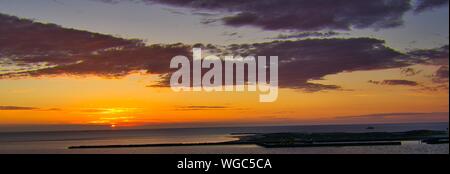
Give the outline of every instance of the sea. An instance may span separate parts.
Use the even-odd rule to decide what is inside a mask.
[[[146,129],[132,130],[100,130],[78,131],[26,132],[0,132],[0,154],[449,154],[449,144],[443,144],[431,145],[422,143],[419,141],[403,141],[401,146],[369,146],[347,147],[308,147],[286,148],[265,148],[255,145],[234,145],[212,146],[168,147],[113,148],[91,149],[67,149],[71,146],[92,145],[116,145],[139,144],[184,143],[224,142],[238,139],[237,134],[271,133],[292,132],[307,132],[311,133],[318,132],[398,132],[416,130],[433,130],[448,131],[448,127],[449,123],[411,123],[407,124],[383,124],[361,125],[322,125],[300,126],[268,126],[246,127],[201,128]],[[374,127],[374,129],[366,129],[369,127]]]

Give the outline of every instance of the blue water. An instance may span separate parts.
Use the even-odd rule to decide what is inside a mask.
[[[28,132],[0,133],[0,154],[6,154],[10,153],[57,154],[136,154],[239,154],[241,153],[260,154],[349,154],[353,153],[360,154],[386,154],[442,153],[449,154],[449,144],[437,145],[429,145],[414,141],[403,142],[402,146],[374,146],[352,147],[329,147],[307,148],[284,148],[268,149],[253,145],[212,146],[208,147],[203,146],[185,147],[158,147],[107,149],[66,149],[70,146],[87,145],[135,144],[179,143],[189,143],[220,142],[238,139],[231,133],[268,133],[291,132],[394,132],[416,130],[448,130],[448,123],[419,123],[417,124],[393,124],[373,125],[328,125],[306,126],[287,126],[253,127],[213,128],[164,129],[154,130],[118,130],[84,131],[44,132]],[[376,127],[372,130],[367,130],[369,126]]]

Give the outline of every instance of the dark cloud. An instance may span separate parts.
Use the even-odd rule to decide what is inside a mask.
[[[349,118],[378,118],[383,117],[381,118],[388,117],[396,117],[413,116],[429,114],[450,114],[447,112],[438,112],[436,113],[390,113],[372,114],[365,115],[349,116],[340,116],[335,118],[339,118],[342,119]]]
[[[448,81],[448,77],[438,78],[435,74],[431,80],[435,83],[433,84],[419,84],[418,82],[407,80],[387,80],[379,81],[369,80],[368,83],[371,83],[377,85],[382,85],[401,86],[406,86],[417,87],[413,90],[420,92],[438,92],[442,91],[444,92],[448,92],[449,86]]]
[[[225,106],[188,106],[183,108],[196,109],[220,109],[229,108]]]
[[[47,108],[49,109],[43,108],[30,107],[16,106],[0,106],[0,111],[62,111],[62,109],[58,108]]]
[[[437,91],[444,90],[448,91],[449,85],[448,86],[449,78],[449,44],[441,47],[432,49],[426,49],[414,50],[407,53],[409,58],[416,63],[421,64],[440,66],[440,68],[431,76],[431,80],[435,83],[439,83],[434,86],[424,86],[423,89],[425,91]]]
[[[380,81],[369,80],[368,83],[374,84],[378,85],[383,83]]]
[[[50,108],[48,109],[44,110],[46,111],[61,111],[64,109],[58,108]]]
[[[401,113],[386,113],[372,114],[364,115],[344,116],[340,116],[335,118],[335,122],[336,121],[344,123],[348,122],[359,123],[371,124],[376,123],[389,123],[410,122],[430,122],[430,120],[434,122],[448,122],[449,117],[449,113],[447,112],[438,112],[424,113],[416,112],[418,113],[412,112],[405,112]]]
[[[330,37],[339,35],[342,34],[337,32],[331,31],[327,32],[298,32],[291,34],[281,34],[276,37],[270,38],[267,39],[271,39],[280,40],[291,39],[298,39],[310,37]]]
[[[169,5],[214,11],[218,11],[226,13],[235,13],[221,19],[226,25],[235,26],[254,26],[269,30],[277,30],[281,29],[296,30],[340,29],[347,30],[353,28],[376,28],[374,29],[389,28],[399,26],[403,24],[402,15],[411,9],[411,5],[410,0],[373,0],[369,1],[353,0],[207,0],[141,0],[142,2],[151,3],[160,3]],[[119,1],[110,1],[114,3]]]
[[[441,7],[445,5],[448,5],[449,1],[450,0],[418,0],[418,3],[414,11],[417,13],[424,12],[422,11],[430,10],[436,8]]]
[[[137,40],[128,40],[117,38],[112,36],[71,29],[66,29],[54,24],[46,24],[34,22],[30,20],[17,18],[17,17],[6,15],[0,13],[0,57],[6,57],[17,61],[30,62],[71,63],[84,56],[92,53],[96,51],[100,51],[113,48],[120,48],[133,47],[143,44]]]
[[[369,83],[380,85],[393,85],[410,86],[418,86],[419,84],[417,82],[408,80],[390,80],[376,81],[370,80]]]
[[[327,85],[315,83],[306,82],[304,83],[299,83],[293,84],[289,86],[284,86],[282,83],[281,87],[283,88],[287,88],[300,89],[304,91],[305,92],[316,92],[321,91],[338,90],[345,90],[340,87],[341,86],[333,85]],[[350,91],[352,89],[345,89],[346,91]]]
[[[39,108],[29,107],[13,106],[0,106],[0,110],[12,111],[21,110],[35,110]]]
[[[29,75],[34,76],[51,75],[55,74],[78,75],[94,75],[108,77],[121,77],[129,74],[132,72],[144,70],[148,73],[153,73],[157,74],[166,73],[169,71],[169,63],[171,58],[178,55],[189,55],[190,46],[181,45],[175,44],[177,45],[155,45],[131,49],[110,51],[101,53],[102,54],[88,56],[88,57],[75,64],[64,65],[28,72]]]
[[[182,44],[162,45],[153,45],[147,46],[136,40],[128,40],[115,37],[70,29],[65,29],[55,25],[38,23],[27,20],[1,14],[0,29],[5,32],[0,32],[0,59],[10,59],[13,65],[31,66],[35,63],[47,63],[52,66],[37,69],[20,71],[0,74],[0,78],[8,78],[20,76],[67,75],[94,75],[108,77],[121,77],[136,71],[143,71],[162,75],[162,81],[154,86],[167,86],[170,73],[174,71],[168,68],[171,58],[177,55],[183,55],[191,57],[191,47],[201,47],[211,52],[224,55],[234,55],[279,56],[280,63],[279,68],[279,87],[298,89],[310,92],[325,90],[343,90],[338,86],[312,83],[309,81],[321,79],[325,76],[338,73],[362,70],[373,70],[405,67],[417,63],[422,63],[444,59],[448,60],[448,46],[430,50],[415,50],[405,54],[396,51],[385,46],[384,41],[372,38],[324,39],[289,40],[250,44],[235,44],[227,46],[220,46],[205,44],[186,45]],[[2,67],[9,66],[1,63]]]
[[[205,24],[214,23],[220,21],[226,25],[238,27],[243,26],[251,26],[261,28],[267,30],[285,30],[308,31],[329,29],[336,30],[349,30],[353,28],[364,29],[368,28],[379,29],[397,27],[403,25],[403,17],[407,11],[413,11],[418,13],[433,9],[448,4],[449,0],[373,0],[368,1],[354,0],[96,0],[102,2],[115,4],[123,1],[128,2],[142,2],[146,4],[152,4],[156,3],[179,7],[191,8],[196,11],[201,10],[210,12],[214,12],[214,14],[202,12],[193,12],[194,15],[199,14],[206,18],[201,22]],[[221,18],[216,15],[220,13],[226,17]]]
[[[441,66],[436,72],[433,76],[433,82],[438,83],[448,83],[449,81],[449,67],[447,66]]]
[[[425,64],[438,65],[448,65],[449,63],[449,45],[446,45],[441,47],[429,49],[421,49],[413,50],[407,53],[409,58],[417,63]]]
[[[0,75],[3,78],[23,76],[62,75],[60,74],[77,75],[94,75],[114,77],[126,75],[133,71],[144,70],[153,73],[166,73],[169,67],[168,63],[173,56],[180,55],[188,55],[191,46],[181,44],[163,45],[155,45],[145,46],[140,40],[130,40],[118,38],[111,36],[71,29],[66,29],[53,24],[46,24],[34,22],[26,19],[20,19],[16,17],[0,14],[0,60],[9,60],[7,61],[0,61],[0,65],[5,67],[10,66],[19,66],[23,67],[21,72],[4,73]],[[47,66],[36,69],[32,69],[35,63],[45,63]]]
[[[413,68],[401,68],[401,73],[405,75],[406,76],[414,76],[421,73],[423,71],[421,70],[417,70]]]
[[[270,56],[277,55],[279,58],[279,87],[286,88],[299,89],[308,92],[313,92],[327,90],[347,90],[335,85],[326,85],[309,82],[312,80],[319,80],[328,75],[342,72],[346,72],[362,70],[373,70],[400,67],[411,65],[407,56],[403,54],[384,46],[384,41],[370,38],[362,38],[340,39],[335,38],[333,39],[313,39],[290,41],[278,41],[262,43],[248,44],[235,44],[222,48],[209,46],[216,50],[221,50],[220,54],[226,55],[257,56]],[[163,80],[159,83],[151,86],[169,86],[170,75],[162,75]],[[202,48],[207,46],[200,45]]]
[[[213,46],[195,45],[204,48],[210,48],[217,52],[224,55],[240,55],[245,56],[249,55],[268,56],[275,55],[279,56],[279,87],[286,88],[300,89],[308,92],[313,92],[325,90],[344,90],[340,87],[335,85],[327,85],[312,83],[309,81],[322,79],[324,76],[337,73],[361,70],[373,70],[407,66],[411,64],[404,54],[398,52],[384,46],[384,42],[380,40],[369,38],[354,38],[350,39],[314,39],[291,41],[279,41],[251,44],[236,44],[221,48]],[[169,85],[170,74],[166,74],[162,76],[162,81],[152,86],[165,87]]]
[[[303,88],[308,91],[312,91],[326,89],[339,89],[339,86],[312,84],[307,81],[322,79],[324,76],[337,73],[361,70],[372,70],[406,66],[410,63],[403,59],[402,54],[384,46],[384,41],[370,38],[352,38],[350,39],[313,39],[293,41],[278,41],[251,45],[247,54],[254,55],[264,55],[268,56],[275,55],[279,56],[280,61],[279,70],[279,83],[281,87],[296,88]],[[247,46],[243,46],[233,49],[238,51]]]
[[[424,92],[436,92],[443,91],[448,93],[449,91],[449,87],[448,83],[446,84],[440,84],[434,85],[422,86],[419,90],[419,91]]]
[[[440,67],[436,73],[436,76],[440,78],[447,78],[448,80],[449,76],[449,67],[447,66],[444,66]]]
[[[180,106],[182,107],[177,107],[176,110],[181,111],[189,111],[206,110],[222,110],[235,109],[237,108],[233,108],[226,106]]]

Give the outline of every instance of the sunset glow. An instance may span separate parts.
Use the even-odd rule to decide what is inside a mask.
[[[282,17],[277,21],[261,11],[265,6],[253,9],[251,5],[244,4],[238,9],[231,4],[220,4],[208,10],[209,6],[183,5],[171,1],[117,2],[83,0],[77,1],[61,0],[62,6],[51,0],[36,2],[0,0],[0,125],[102,125],[112,128],[221,126],[250,125],[331,124],[436,122],[448,121],[449,96],[448,65],[448,33],[449,5],[420,9],[416,1],[407,7],[395,7],[393,11],[381,11],[378,16],[352,17],[359,10],[351,11],[360,5],[370,9],[368,4],[355,4],[348,8],[350,12],[336,16],[326,13],[328,7],[316,7],[324,16],[336,19],[333,23],[318,17],[314,23],[302,13],[294,14],[305,23],[288,22]],[[280,60],[279,74],[280,82],[277,101],[263,104],[258,101],[260,93],[248,91],[242,92],[173,92],[167,82],[167,78],[172,72],[169,66],[170,59],[178,54],[192,57],[191,49],[197,45],[210,53],[228,53],[277,55]],[[248,21],[239,18],[240,9],[265,17]],[[127,10],[121,15],[114,13],[118,7]],[[193,11],[200,10],[201,14]]]

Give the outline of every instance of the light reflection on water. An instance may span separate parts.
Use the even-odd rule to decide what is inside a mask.
[[[230,133],[304,132],[307,130],[311,132],[328,132],[331,130],[342,132],[366,132],[366,125],[358,125],[354,126],[317,126],[313,127],[309,126],[237,128],[214,128],[192,129],[158,130],[116,131],[60,132],[32,133],[0,133],[0,154],[14,153],[61,154],[161,154],[417,154],[427,154],[432,153],[449,154],[449,144],[431,145],[423,144],[418,141],[404,141],[401,146],[369,146],[347,147],[319,147],[297,148],[265,148],[255,145],[206,146],[172,147],[153,147],[131,148],[101,149],[66,149],[70,146],[88,145],[147,144],[174,143],[193,143],[220,142],[236,140],[236,136],[231,136]],[[446,130],[448,123],[433,123],[435,124],[393,125],[378,125],[376,131],[403,131],[423,129],[434,130]]]
[[[201,146],[179,147],[154,147],[132,148],[104,149],[67,149],[66,147],[73,144],[75,142],[38,142],[14,143],[2,146],[0,153],[31,153],[44,154],[48,153],[57,154],[449,154],[449,144],[432,145],[409,142],[399,146],[368,146],[346,147],[319,147],[297,148],[265,148],[255,145],[241,145],[219,146]]]

